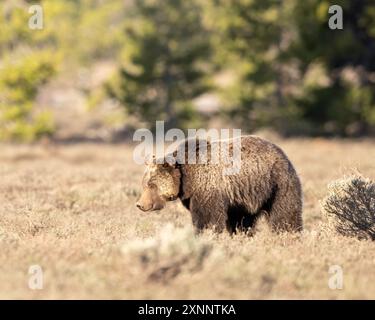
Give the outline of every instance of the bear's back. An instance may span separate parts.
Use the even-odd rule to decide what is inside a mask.
[[[247,135],[231,139],[211,141],[203,151],[199,149],[199,145],[197,142],[197,154],[204,153],[208,153],[203,158],[206,156],[207,162],[202,164],[196,163],[184,163],[181,168],[183,176],[183,187],[187,195],[198,192],[206,193],[207,191],[227,194],[228,198],[234,198],[236,194],[240,194],[245,190],[249,190],[254,194],[261,190],[261,193],[267,194],[273,188],[273,169],[275,163],[281,164],[284,169],[291,165],[288,159],[282,150],[272,143],[259,137],[251,135]],[[229,163],[220,158],[218,162],[213,161],[211,153],[212,148],[219,150],[223,147],[229,147]],[[237,142],[240,138],[240,160],[235,157],[233,151]],[[235,167],[233,161],[239,161],[239,170],[225,175],[224,171]]]

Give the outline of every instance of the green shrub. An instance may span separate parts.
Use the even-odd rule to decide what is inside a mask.
[[[46,111],[38,112],[35,109],[34,102],[38,92],[39,87],[46,83],[56,72],[57,68],[54,55],[49,52],[34,52],[25,57],[14,58],[5,57],[4,61],[0,68],[0,140],[32,141],[46,134],[52,134],[54,128],[51,114]]]

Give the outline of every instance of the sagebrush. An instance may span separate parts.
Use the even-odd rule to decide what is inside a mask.
[[[328,196],[322,201],[322,206],[324,211],[328,217],[330,222],[339,233],[346,236],[351,236],[363,239],[370,239],[375,240],[375,183],[369,179],[358,175],[353,175],[335,181],[328,186],[329,192]]]

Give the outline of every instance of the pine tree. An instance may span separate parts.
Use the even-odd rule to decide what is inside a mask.
[[[136,0],[133,9],[133,18],[129,19],[126,29],[126,43],[124,49],[124,64],[117,77],[107,87],[109,94],[124,106],[129,114],[136,116],[152,127],[156,120],[166,120],[166,128],[178,125],[192,114],[192,100],[208,90],[209,86],[206,75],[210,52],[208,33],[203,26],[201,8],[195,1],[173,0]]]
[[[287,104],[287,98],[284,91],[285,75],[283,68],[286,58],[289,43],[290,21],[288,14],[292,11],[286,1],[274,0],[255,1],[251,0],[211,0],[210,14],[213,27],[220,32],[218,46],[225,46],[223,57],[224,63],[220,62],[225,69],[234,70],[236,78],[226,93],[229,97],[226,110],[229,115],[242,127],[250,130],[263,125],[275,124],[274,120],[278,118],[283,109]],[[215,48],[215,53],[220,51]]]

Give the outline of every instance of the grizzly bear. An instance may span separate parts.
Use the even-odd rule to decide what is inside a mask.
[[[234,139],[240,139],[240,148],[241,164],[237,173],[225,175],[223,171],[224,164],[220,162],[213,163],[211,153],[214,144],[220,144],[221,140],[207,142],[206,148],[200,148],[201,138],[194,147],[198,157],[206,155],[206,162],[189,163],[179,158],[174,162],[169,160],[176,157],[178,147],[172,154],[167,156],[161,161],[154,158],[152,163],[148,165],[143,178],[143,192],[137,203],[137,207],[144,211],[158,210],[163,209],[167,201],[180,199],[182,203],[191,213],[193,225],[198,232],[206,228],[213,228],[219,232],[226,230],[233,234],[238,230],[253,233],[257,221],[263,216],[273,231],[302,231],[302,194],[300,180],[291,162],[282,150],[274,144],[256,136],[243,136],[227,140],[227,146],[232,149]],[[191,150],[188,138],[182,142],[179,148],[184,148],[187,152],[182,159],[186,160]]]

